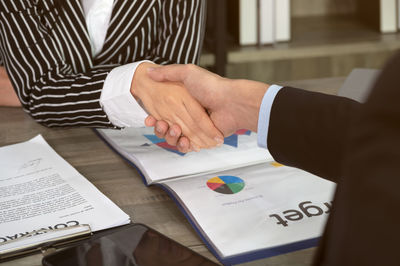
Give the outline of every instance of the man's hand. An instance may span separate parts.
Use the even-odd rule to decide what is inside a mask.
[[[142,63],[136,70],[135,74],[132,80],[131,92],[133,96],[141,101],[144,107],[155,119],[165,121],[168,127],[176,124],[175,128],[179,128],[173,137],[179,137],[182,132],[190,141],[190,147],[187,149],[199,150],[202,148],[210,148],[223,144],[223,136],[211,121],[205,110],[189,93],[184,86],[176,82],[157,82],[149,78],[147,74],[147,68],[151,67],[156,68],[159,66],[149,63]]]
[[[206,108],[215,126],[226,136],[233,134],[236,130],[244,128],[257,132],[258,114],[262,99],[269,86],[263,83],[246,80],[230,80],[219,76],[194,65],[171,65],[158,68],[151,68],[148,72],[149,76],[154,80],[160,82],[181,82],[186,88],[199,102],[202,106]],[[178,144],[178,149],[183,152],[188,149],[187,145],[190,140],[175,134],[169,134],[173,131],[179,131],[179,127],[175,125],[169,129],[169,124],[154,117],[148,117],[145,122],[147,126],[155,126],[155,131],[158,137],[165,137],[168,143],[172,145]]]

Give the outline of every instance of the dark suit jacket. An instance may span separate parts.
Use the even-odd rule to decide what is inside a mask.
[[[159,64],[176,63],[197,63],[202,44],[205,0],[115,0],[108,30],[102,52],[92,57],[90,41],[80,0],[0,0],[0,56],[24,109],[37,121],[48,126],[80,126],[113,127],[100,105],[99,100],[105,79],[110,71],[117,66],[146,59]]]
[[[362,104],[345,98],[314,93],[292,88],[283,88],[278,94],[272,107],[268,138],[268,148],[276,160],[284,164],[297,167],[338,183],[333,209],[328,221],[315,261],[315,265],[400,265],[400,60],[400,53],[389,62],[378,79],[366,103]]]

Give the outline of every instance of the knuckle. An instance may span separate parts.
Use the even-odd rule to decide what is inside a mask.
[[[190,63],[190,64],[185,65],[185,71],[186,71],[190,72],[195,70],[196,66],[195,65]]]
[[[168,95],[164,97],[164,99],[165,103],[169,105],[173,105],[177,103],[177,101],[175,97],[171,95]]]

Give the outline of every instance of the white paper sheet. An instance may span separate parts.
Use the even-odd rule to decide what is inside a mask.
[[[131,218],[105,196],[54,151],[40,135],[31,140],[23,143],[7,146],[0,148],[0,243],[20,237],[29,232],[42,229],[55,229],[80,224],[89,224],[93,232],[104,229],[129,223]]]

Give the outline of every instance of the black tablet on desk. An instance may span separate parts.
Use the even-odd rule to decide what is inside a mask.
[[[217,264],[184,246],[178,243],[156,231],[142,224],[131,224],[119,228],[96,234],[78,245],[46,256],[42,260],[43,265],[48,266],[68,266],[72,265],[87,266],[104,266],[108,265],[131,266],[135,265],[144,266],[161,265],[165,266],[172,265],[192,265],[211,266]]]

